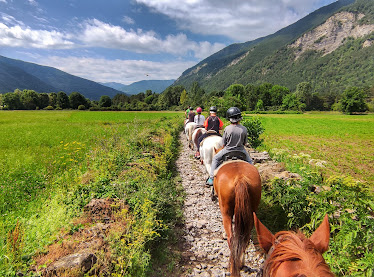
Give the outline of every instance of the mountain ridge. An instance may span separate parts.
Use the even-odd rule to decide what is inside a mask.
[[[68,94],[74,92],[78,92],[91,100],[98,100],[103,94],[112,97],[122,92],[100,84],[96,82],[73,75],[52,67],[39,65],[37,64],[0,56],[0,72],[4,74],[0,74],[0,93],[13,92],[16,88],[21,90],[26,89],[34,90],[38,92],[54,92],[63,91]]]
[[[100,83],[102,84],[113,88],[128,94],[131,95],[137,94],[142,92],[146,92],[146,90],[152,90],[152,92],[159,93],[163,92],[166,88],[173,84],[175,82],[174,78],[169,80],[143,80],[132,83],[128,85],[126,85],[119,83],[114,82],[106,83]]]
[[[315,69],[322,65],[317,65],[313,58],[318,60],[320,64],[328,65],[325,70],[331,71],[330,67],[333,63],[326,62],[327,58],[319,56],[317,51],[307,51],[303,54],[305,59],[300,59],[297,64],[293,57],[294,53],[287,46],[293,43],[303,35],[318,27],[329,19],[333,15],[343,10],[355,13],[358,11],[364,11],[365,17],[371,18],[373,1],[363,0],[340,0],[317,10],[296,22],[268,36],[240,44],[233,44],[210,56],[182,73],[175,83],[175,85],[182,85],[189,89],[194,82],[198,82],[200,86],[207,91],[217,91],[224,90],[232,84],[236,83],[240,83],[244,85],[251,84],[259,84],[267,82],[286,86],[294,90],[298,82],[309,81],[316,84],[318,89],[326,91],[336,85],[332,75],[326,80],[334,85],[323,87],[323,84],[318,83],[322,76],[326,78],[326,73],[313,77]],[[362,62],[368,67],[373,68],[355,56],[354,63],[358,66]],[[361,85],[362,81],[349,81],[348,85]],[[327,56],[337,60],[336,53],[345,54],[339,51],[329,56]],[[304,67],[309,67],[311,71],[307,72],[301,68],[304,61]],[[356,21],[355,24],[365,21],[361,18]],[[368,47],[364,50],[372,52],[371,47]],[[358,50],[367,56],[366,51]],[[370,33],[366,39],[371,40]],[[278,68],[282,66],[289,71]],[[310,66],[311,61],[315,68]],[[349,79],[353,76],[346,76]],[[334,66],[340,66],[335,63]],[[366,45],[370,44],[366,41]],[[298,71],[294,70],[296,67]]]

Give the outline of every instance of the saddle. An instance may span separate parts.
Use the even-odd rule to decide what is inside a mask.
[[[205,133],[210,135],[208,136],[206,136],[200,143],[200,148],[203,144],[204,140],[211,136],[217,135],[215,136],[220,136],[220,134],[213,130],[210,130]]]
[[[231,160],[241,160],[246,161],[246,157],[245,153],[244,153],[240,151],[230,151],[229,153],[225,154],[222,158],[222,160],[223,162]]]
[[[229,163],[240,162],[247,163],[247,161],[240,159],[238,159],[234,160],[231,159],[224,161],[216,168],[214,172],[214,175],[215,177],[221,167],[224,165],[228,164]]]

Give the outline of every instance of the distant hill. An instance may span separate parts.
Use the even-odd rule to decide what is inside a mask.
[[[141,81],[135,82],[129,85],[125,85],[118,83],[113,82],[107,83],[102,83],[102,84],[107,86],[121,91],[127,94],[134,95],[132,94],[137,94],[142,92],[146,92],[146,90],[152,90],[152,92],[160,93],[164,91],[164,90],[175,82],[175,80],[143,80]]]
[[[68,94],[72,92],[78,92],[91,100],[99,100],[102,95],[107,95],[111,97],[121,92],[117,90],[83,78],[72,75],[52,67],[43,66],[19,60],[12,59],[0,56],[0,93],[12,92],[17,88],[21,90],[26,89],[30,89],[40,93],[43,92],[56,92],[63,91]]]
[[[340,0],[317,10],[293,24],[271,35],[249,42],[231,45],[203,60],[193,67],[186,70],[176,81],[173,85],[183,85],[189,90],[194,82],[198,82],[200,86],[208,92],[224,90],[232,84],[236,83],[257,85],[267,82],[278,85],[282,85],[294,90],[299,82],[309,81],[317,92],[325,92],[341,90],[349,86],[374,86],[374,0]]]

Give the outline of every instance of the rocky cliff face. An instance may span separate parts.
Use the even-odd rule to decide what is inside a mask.
[[[325,23],[306,33],[292,44],[289,47],[295,48],[296,59],[300,57],[301,54],[308,50],[313,50],[322,51],[324,56],[331,53],[344,43],[344,39],[351,37],[356,39],[362,37],[374,32],[374,24],[368,25],[359,25],[358,21],[366,15],[362,14],[356,14],[348,12],[340,12],[329,18]],[[367,41],[364,47],[370,46],[372,42]]]

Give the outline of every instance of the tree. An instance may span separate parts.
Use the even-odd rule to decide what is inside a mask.
[[[256,104],[255,110],[257,111],[261,111],[264,110],[264,104],[262,99],[259,99],[257,103]]]
[[[57,93],[56,104],[56,106],[62,109],[66,109],[70,107],[69,98],[65,92],[61,91]]]
[[[18,110],[23,108],[22,102],[21,101],[20,94],[16,93],[8,92],[10,93],[5,93],[2,97],[3,107],[5,107],[10,110]]]
[[[283,98],[282,107],[283,110],[302,110],[305,106],[305,104],[302,105],[302,104],[298,99],[294,93],[292,93],[287,95]]]
[[[312,98],[312,88],[310,83],[308,82],[302,82],[297,85],[297,86],[295,94],[296,97],[300,102],[305,104],[306,105],[306,109],[310,110],[310,105]]]
[[[83,95],[78,92],[72,92],[69,96],[69,103],[71,108],[74,109],[79,109],[77,108],[81,105],[84,105],[87,109],[88,104],[86,99]]]
[[[271,101],[272,106],[281,106],[282,104],[283,99],[285,96],[286,95],[290,93],[290,90],[286,87],[278,85],[275,85],[270,89]]]
[[[324,110],[324,103],[323,99],[319,94],[318,92],[314,93],[313,92],[309,106],[309,110],[317,110],[321,111]]]
[[[39,96],[39,108],[42,109],[43,109],[49,105],[49,95],[46,93],[40,93]]]
[[[184,107],[187,100],[187,93],[185,89],[184,89],[181,94],[180,99],[180,103],[182,107]]]
[[[201,105],[202,97],[205,93],[205,92],[200,86],[198,82],[193,82],[190,93],[189,94],[188,93],[189,97],[188,101],[189,100],[192,106],[199,106]]]
[[[113,105],[121,109],[123,109],[123,107],[124,107],[126,106],[124,105],[129,103],[129,98],[126,94],[122,93],[119,93],[114,96],[112,100],[112,105]]]
[[[159,95],[157,105],[160,109],[167,109],[173,106],[178,106],[180,102],[180,97],[182,93],[185,89],[184,87],[179,85],[180,86],[171,86],[169,87],[163,92]]]
[[[356,87],[352,87],[345,90],[340,101],[342,110],[344,113],[351,114],[357,112],[362,112],[367,111],[368,107],[366,103],[365,102],[365,95],[363,90]]]
[[[102,107],[110,107],[112,105],[112,101],[110,97],[106,95],[102,95],[100,98],[99,102],[99,106]]]
[[[250,84],[249,84],[247,85],[246,85],[244,90],[245,98],[246,109],[250,110],[254,110],[259,98],[258,91],[254,85]]]
[[[39,108],[39,95],[33,90],[24,90],[21,96],[21,100],[24,108],[28,110],[35,110],[38,106]]]
[[[272,89],[273,85],[269,83],[264,83],[257,88],[258,92],[257,93],[259,97],[263,102],[263,106],[266,107],[270,106],[272,105],[271,96],[270,90]]]
[[[49,105],[55,108],[57,104],[57,93],[53,92],[52,92],[50,93],[49,94]]]

